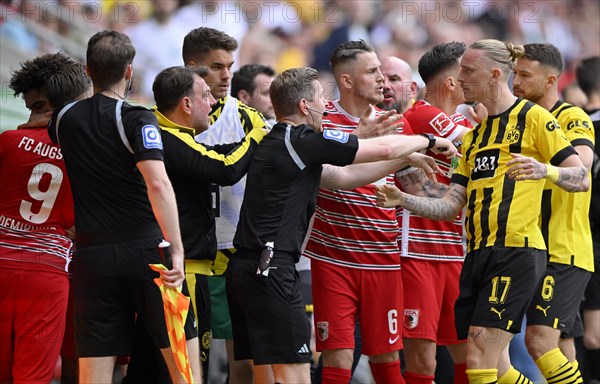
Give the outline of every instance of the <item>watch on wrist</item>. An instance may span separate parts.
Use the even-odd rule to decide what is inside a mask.
[[[426,137],[429,141],[428,145],[426,149],[430,149],[435,146],[436,142],[436,140],[435,136],[430,133],[420,133],[420,135]]]

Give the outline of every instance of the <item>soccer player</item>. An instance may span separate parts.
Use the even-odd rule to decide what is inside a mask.
[[[234,243],[237,251],[231,258],[227,273],[227,291],[233,326],[236,359],[252,359],[255,370],[255,382],[262,383],[269,379],[262,374],[270,365],[276,383],[309,383],[310,331],[300,291],[298,275],[294,265],[299,260],[301,247],[313,212],[319,184],[329,188],[353,188],[385,176],[394,170],[403,166],[402,161],[394,160],[425,148],[431,142],[427,138],[398,135],[361,140],[345,132],[323,129],[321,125],[325,104],[322,88],[316,70],[309,68],[298,68],[285,71],[273,81],[270,92],[278,122],[258,147],[248,173],[248,181]],[[456,153],[456,148],[447,140],[439,138],[432,149],[449,157]],[[324,164],[344,165],[388,159],[383,163],[363,164],[351,169]],[[399,376],[399,367],[396,362],[395,367]]]
[[[126,34],[108,30],[99,32],[90,38],[86,54],[87,66],[94,88],[94,97],[55,109],[48,132],[53,141],[60,144],[73,191],[78,247],[75,253],[77,268],[73,276],[75,340],[80,382],[111,382],[116,355],[129,355],[132,343],[135,314],[144,321],[156,346],[160,348],[174,382],[180,383],[184,381],[176,366],[168,336],[162,297],[147,264],[162,263],[157,247],[163,239],[170,242],[173,268],[160,273],[166,287],[179,288],[184,282],[184,258],[174,193],[163,163],[162,142],[158,124],[152,112],[144,108],[132,106],[123,101],[131,84],[132,74],[131,64],[135,55],[135,50]],[[195,380],[199,380],[199,372],[194,372]]]
[[[355,322],[358,317],[363,343],[362,353],[368,355],[375,380],[380,383],[397,382],[402,381],[398,361],[398,352],[402,347],[401,333],[402,293],[397,241],[398,225],[394,209],[383,209],[376,206],[374,196],[374,184],[370,184],[351,190],[321,189],[318,196],[314,222],[304,255],[311,258],[317,350],[323,352],[323,382],[349,382],[353,358]],[[384,78],[380,70],[380,63],[372,47],[363,41],[349,41],[337,47],[331,56],[331,64],[340,93],[340,100],[328,102],[323,123],[323,128],[353,133],[358,130],[359,116],[372,105],[383,101],[383,86]],[[393,183],[393,175],[378,181]],[[403,128],[405,133],[411,133],[406,122]]]
[[[586,289],[584,304],[584,345],[586,349],[587,367],[590,373],[590,380],[600,380],[600,364],[596,363],[600,360],[600,171],[600,146],[595,146],[594,161],[592,169],[592,195],[590,211],[590,221],[593,239],[594,251],[594,271]],[[600,130],[600,56],[594,56],[581,60],[576,69],[576,75],[578,84],[587,97],[587,103],[584,109],[589,115],[596,131]]]
[[[69,284],[67,274],[71,260],[72,236],[74,221],[73,202],[70,186],[60,148],[48,138],[47,125],[31,127],[22,124],[18,129],[0,133],[0,174],[3,186],[0,191],[0,339],[0,382],[51,382],[64,335]],[[91,81],[85,72],[85,68],[62,53],[48,54],[23,62],[11,77],[10,86],[16,96],[22,95],[26,106],[31,112],[31,120],[50,112],[55,108],[85,95],[91,86]]]
[[[404,376],[407,383],[432,383],[436,369],[436,345],[447,345],[455,365],[454,383],[467,383],[465,363],[466,343],[457,339],[454,317],[454,304],[459,293],[458,282],[464,256],[462,217],[461,213],[450,222],[432,220],[417,216],[405,209],[399,209],[400,236],[399,241],[402,260],[402,275],[404,290],[404,305],[403,332],[406,369]],[[418,101],[404,114],[414,133],[434,134],[458,143],[471,127],[467,119],[455,110],[464,100],[462,89],[458,83],[459,61],[466,49],[465,43],[452,42],[437,45],[420,58],[418,66],[419,73],[426,85],[425,99]],[[398,182],[403,191],[417,196],[440,197],[446,192],[453,169],[451,160],[437,155],[433,155],[445,174],[438,177],[438,184],[428,180],[420,169],[397,172]]]
[[[570,193],[547,181],[544,189],[541,205],[540,225],[547,249],[549,258],[544,277],[527,311],[526,345],[530,354],[546,379],[557,383],[568,382],[582,382],[577,366],[573,338],[583,336],[583,332],[574,335],[574,327],[586,286],[594,269],[593,249],[589,218],[591,191],[580,193]],[[590,118],[582,109],[561,101],[558,96],[558,80],[563,68],[563,59],[559,49],[548,43],[524,44],[525,54],[517,60],[514,68],[513,91],[516,96],[532,101],[549,111],[557,120],[562,130],[577,152],[588,172],[591,168],[594,155],[594,130]],[[561,342],[562,353],[559,349],[559,338],[562,332],[566,336]],[[568,373],[569,379],[556,380],[557,376],[565,377]]]
[[[524,47],[489,39],[477,41],[470,46],[461,59],[458,80],[467,101],[480,101],[487,109],[490,115],[463,137],[463,155],[452,177],[448,191],[440,198],[418,197],[406,194],[391,186],[382,186],[377,193],[379,203],[386,206],[400,205],[419,215],[439,220],[453,220],[463,207],[467,207],[465,223],[467,234],[467,252],[460,278],[460,294],[455,305],[458,338],[467,338],[467,374],[471,383],[496,383],[500,357],[514,334],[519,333],[525,312],[545,272],[546,254],[542,232],[537,224],[545,181],[549,181],[566,190],[583,191],[589,189],[587,170],[550,113],[532,102],[515,97],[509,90],[508,79],[516,59],[523,55]]]

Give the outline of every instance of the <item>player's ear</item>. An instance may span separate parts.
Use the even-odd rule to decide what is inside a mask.
[[[341,75],[340,76],[340,85],[343,87],[348,89],[352,88],[352,83],[353,85],[352,76],[351,78],[350,74],[343,74]]]
[[[247,105],[250,100],[250,94],[245,90],[240,90],[237,95],[237,98],[243,103]]]
[[[558,77],[556,74],[552,73],[548,76],[547,81],[547,87],[551,87],[557,82],[558,78]]]
[[[453,90],[454,90],[456,84],[456,80],[452,77],[447,77],[445,80],[445,84],[448,89]]]

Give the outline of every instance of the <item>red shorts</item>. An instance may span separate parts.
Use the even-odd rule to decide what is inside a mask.
[[[317,336],[316,345],[318,351],[338,349],[354,349],[354,329],[358,315],[363,343],[362,353],[371,356],[392,352],[402,349],[402,282],[400,270],[365,270],[342,267],[330,263],[320,262],[313,259],[311,263],[315,331]]]
[[[0,264],[0,331],[0,382],[23,382],[49,383],[52,379],[64,333],[68,291],[68,277],[66,273],[47,266],[27,263],[2,260]]]
[[[457,336],[455,324],[454,305],[459,293],[459,279],[462,266],[462,262],[435,262],[405,257],[402,260],[402,277],[405,290],[404,300],[403,333],[403,338],[415,338],[431,340],[440,345],[454,344],[459,342]]]

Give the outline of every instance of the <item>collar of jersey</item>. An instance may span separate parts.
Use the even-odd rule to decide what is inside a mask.
[[[195,129],[183,126],[182,126],[173,122],[166,117],[159,111],[158,111],[156,105],[150,109],[154,112],[157,119],[161,129],[173,129],[185,133],[192,135],[190,136],[195,136]]]

